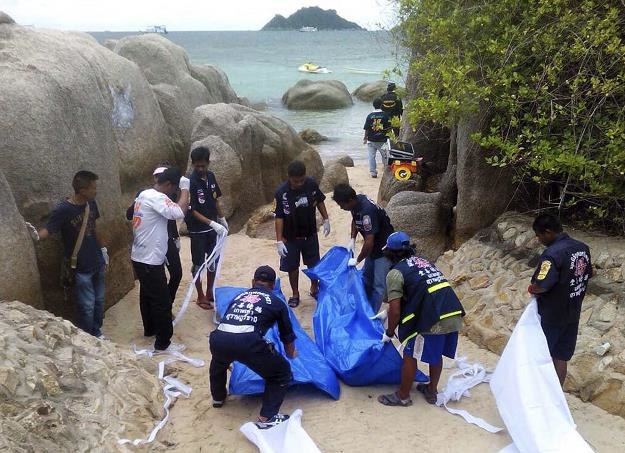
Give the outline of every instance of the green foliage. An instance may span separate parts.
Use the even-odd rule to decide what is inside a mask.
[[[567,217],[624,233],[625,228],[625,6],[623,1],[605,0],[399,0],[402,40],[413,52],[410,71],[417,81],[415,95],[406,108],[409,121],[413,124],[430,121],[449,126],[485,107],[494,114],[490,129],[473,137],[480,145],[496,152],[488,161],[491,165],[513,168],[519,182],[538,189],[540,207],[557,207]]]

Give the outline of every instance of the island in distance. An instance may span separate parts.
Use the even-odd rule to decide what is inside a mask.
[[[325,10],[318,7],[304,7],[295,12],[287,18],[281,15],[275,15],[260,31],[275,30],[303,30],[307,31],[326,30],[365,30],[357,24],[353,22],[348,21],[337,14],[336,10]]]

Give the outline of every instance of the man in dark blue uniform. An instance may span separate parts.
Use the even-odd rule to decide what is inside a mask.
[[[230,303],[217,329],[210,334],[210,349],[212,356],[209,373],[213,407],[223,407],[227,394],[226,385],[227,371],[232,361],[237,361],[247,366],[265,380],[265,387],[260,415],[256,424],[261,429],[270,428],[288,419],[288,415],[280,414],[279,410],[284,398],[292,376],[289,362],[278,352],[273,344],[266,341],[263,337],[271,326],[277,322],[281,340],[284,346],[287,357],[294,358],[296,354],[294,342],[296,338],[290,321],[288,308],[283,301],[272,293],[276,277],[275,271],[270,266],[262,266],[256,269],[252,283],[252,288],[236,296]]]
[[[366,196],[362,194],[357,195],[353,188],[347,184],[339,184],[334,188],[333,199],[342,209],[352,213],[351,238],[348,248],[353,251],[357,234],[361,234],[364,240],[361,250],[357,257],[350,260],[349,265],[354,266],[364,260],[363,273],[363,281],[368,298],[374,312],[376,314],[381,305],[385,289],[385,279],[391,263],[383,254],[382,250],[388,237],[394,230],[385,211]]]
[[[382,148],[387,140],[387,134],[391,127],[389,116],[381,110],[382,102],[380,98],[376,98],[373,102],[374,111],[370,113],[367,117],[363,127],[364,131],[363,143],[367,145],[368,149],[369,169],[371,178],[377,178],[376,154],[380,152],[383,168],[385,164],[386,155]]]
[[[228,225],[220,207],[218,198],[222,195],[214,174],[208,169],[210,160],[210,150],[206,147],[200,146],[191,150],[191,161],[194,169],[190,179],[190,206],[185,219],[190,237],[192,261],[193,265],[192,272],[194,276],[206,259],[213,251],[216,244],[217,236],[227,232]],[[213,285],[215,277],[215,269],[207,269],[207,283],[206,292],[203,291],[201,278],[197,279],[195,284],[198,295],[196,304],[202,309],[213,309]]]
[[[405,232],[399,231],[391,234],[387,240],[384,253],[394,265],[386,276],[387,298],[389,304],[388,319],[388,327],[382,338],[383,342],[390,341],[398,327],[398,338],[404,347],[399,390],[395,393],[379,396],[378,401],[384,405],[397,406],[407,406],[411,404],[410,391],[417,368],[417,359],[429,364],[430,382],[426,384],[417,384],[417,390],[422,393],[428,403],[435,404],[437,399],[437,387],[443,367],[443,355],[453,359],[455,355],[458,338],[458,332],[462,326],[462,318],[465,312],[453,289],[440,271],[426,259],[416,255],[416,251]]]
[[[320,212],[323,219],[323,230],[324,236],[328,236],[331,229],[327,211],[324,202],[325,196],[313,178],[306,176],[306,167],[301,161],[292,161],[287,168],[288,180],[282,183],[275,192],[275,222],[276,248],[280,258],[280,270],[289,274],[289,280],[292,291],[292,296],[288,301],[289,306],[294,308],[298,306],[300,301],[299,286],[299,276],[300,254],[305,265],[312,268],[320,259],[319,246],[317,233],[316,210]],[[318,291],[318,281],[312,281],[310,295],[316,298]]]
[[[401,100],[395,92],[396,88],[396,83],[390,82],[387,86],[387,93],[381,96],[381,110],[388,114],[390,121],[395,124],[399,124],[399,122],[403,113],[403,105]],[[397,125],[392,128],[397,140],[399,137],[400,128]]]
[[[587,288],[588,281],[593,275],[589,249],[587,245],[572,238],[562,230],[562,225],[557,218],[549,214],[541,214],[534,219],[533,228],[539,241],[547,247],[543,252],[528,289],[529,293],[536,296],[542,326],[560,383],[563,385],[567,374],[567,363],[571,358],[575,349],[582,302]]]

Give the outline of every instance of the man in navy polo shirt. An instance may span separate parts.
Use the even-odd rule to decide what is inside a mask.
[[[560,221],[552,215],[544,213],[537,216],[533,224],[533,229],[539,241],[547,247],[543,252],[528,289],[529,293],[536,297],[541,318],[541,325],[546,338],[555,369],[562,386],[567,374],[567,363],[571,358],[575,349],[582,303],[589,280],[593,274],[589,248],[586,244],[573,239],[563,231]]]
[[[376,155],[379,151],[384,166],[386,157],[382,147],[387,140],[387,133],[390,131],[391,125],[389,117],[387,113],[381,110],[382,102],[381,98],[376,98],[373,102],[374,111],[367,116],[364,126],[364,134],[363,143],[368,145],[369,170],[371,178],[377,178]]]
[[[200,146],[191,150],[191,159],[193,170],[190,180],[190,206],[185,218],[190,239],[192,260],[193,265],[192,270],[193,277],[213,250],[216,244],[217,235],[225,233],[228,227],[226,220],[222,213],[218,199],[221,195],[221,191],[218,185],[214,174],[208,169],[210,161],[210,150],[206,147]],[[201,278],[197,279],[195,284],[198,295],[196,304],[203,309],[212,309],[214,300],[213,295],[213,285],[215,277],[215,270],[208,269],[206,292],[203,291]]]
[[[390,267],[390,262],[384,255],[382,251],[388,237],[394,230],[389,218],[384,209],[377,205],[365,195],[361,194],[357,195],[353,188],[347,184],[339,184],[334,188],[333,199],[342,209],[352,213],[351,238],[348,248],[353,251],[357,234],[361,234],[364,240],[361,250],[357,257],[350,259],[349,265],[354,266],[364,260],[363,273],[363,281],[368,298],[374,312],[376,314],[381,305],[385,289],[385,279]]]
[[[289,280],[293,295],[288,301],[289,306],[294,308],[298,306],[300,301],[299,286],[299,274],[300,254],[305,265],[309,267],[314,266],[320,260],[319,245],[317,233],[316,210],[323,216],[323,230],[324,236],[328,236],[331,230],[327,211],[324,202],[325,196],[321,191],[313,178],[306,176],[306,167],[301,161],[292,161],[287,168],[288,180],[282,183],[275,192],[275,220],[276,246],[280,259],[280,270],[289,274]],[[318,281],[312,281],[310,295],[316,298],[318,291]]]

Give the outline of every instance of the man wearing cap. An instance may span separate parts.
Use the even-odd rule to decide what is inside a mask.
[[[378,312],[383,299],[385,288],[385,279],[391,264],[381,251],[388,237],[394,230],[389,218],[384,209],[377,205],[365,195],[361,194],[357,195],[353,188],[347,184],[339,184],[334,188],[333,199],[343,210],[350,211],[352,215],[351,232],[351,239],[347,247],[353,252],[356,237],[359,232],[365,241],[357,257],[350,259],[348,265],[355,266],[364,260],[363,273],[363,281],[366,293],[374,313]]]
[[[443,355],[453,359],[456,351],[458,335],[465,312],[453,289],[440,271],[426,259],[417,255],[408,235],[400,230],[389,235],[383,252],[393,264],[386,278],[387,299],[389,304],[387,328],[382,337],[382,342],[391,341],[397,327],[399,340],[404,347],[400,386],[397,392],[379,396],[378,400],[381,404],[393,406],[411,406],[410,391],[417,368],[417,359],[429,364],[430,382],[426,384],[417,384],[417,390],[422,393],[428,403],[435,404],[437,399],[437,387],[443,367]]]
[[[235,297],[229,304],[217,329],[211,332],[209,341],[212,357],[209,371],[211,392],[213,400],[213,407],[222,407],[227,395],[226,384],[228,368],[232,362],[237,361],[247,366],[265,380],[265,387],[261,409],[256,426],[261,429],[270,428],[288,419],[288,415],[280,414],[279,410],[284,398],[292,376],[289,362],[283,357],[273,344],[263,338],[267,331],[276,323],[287,357],[294,358],[296,354],[294,342],[296,338],[292,326],[287,305],[273,293],[276,277],[275,271],[270,266],[261,266],[255,270],[251,288]]]
[[[164,264],[168,245],[168,235],[167,226],[168,220],[182,219],[188,208],[190,180],[182,176],[177,168],[168,168],[158,175],[153,188],[142,191],[135,200],[133,215],[133,242],[131,256],[133,267],[140,284],[140,308],[145,336],[155,336],[154,348],[156,352],[173,352],[182,350],[181,346],[170,342],[173,332],[170,295],[165,274]],[[178,187],[182,190],[177,204],[166,195],[177,191]]]
[[[387,113],[392,124],[399,124],[401,116],[403,113],[403,105],[401,100],[395,92],[396,88],[396,83],[390,82],[387,86],[387,93],[381,96],[382,105],[381,106],[381,110]],[[397,139],[399,138],[400,127],[391,127]]]

